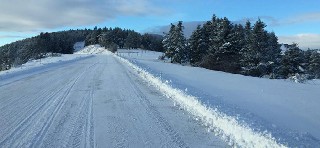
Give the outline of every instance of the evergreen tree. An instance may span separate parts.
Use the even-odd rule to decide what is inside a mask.
[[[138,33],[133,31],[129,31],[128,34],[128,35],[125,42],[125,46],[130,49],[131,48],[135,49],[140,47],[141,43],[141,35]]]
[[[207,66],[211,64],[206,63],[211,60],[209,59],[213,59],[211,58],[210,57],[210,49],[209,51],[210,43],[210,37],[212,30],[212,23],[211,21],[207,21],[203,26],[201,29],[200,34],[199,46],[198,48],[200,52],[201,55],[200,56],[201,60],[200,58],[198,65],[202,67],[209,67]],[[215,15],[214,16],[215,18]]]
[[[267,70],[265,74],[264,75],[268,74],[269,76],[270,74],[270,78],[274,78],[276,77],[276,73],[275,72],[280,63],[281,59],[281,53],[280,44],[278,43],[278,39],[274,32],[270,32],[272,33],[268,33],[268,48],[266,52],[266,54],[264,54],[265,58],[267,62],[266,61]]]
[[[223,18],[219,24],[220,31],[217,34],[217,42],[216,42],[219,47],[216,50],[215,54],[218,67],[218,70],[220,70],[233,73],[237,73],[240,69],[239,64],[239,58],[240,60],[239,52],[241,48],[240,45],[240,41],[237,37],[237,33],[241,33],[236,31],[240,28],[235,28],[239,26],[233,26],[230,21],[226,18]]]
[[[185,63],[187,60],[188,55],[188,51],[186,49],[186,40],[184,36],[183,31],[184,28],[182,24],[182,20],[181,22],[180,20],[175,28],[173,35],[173,43],[175,51],[174,52],[173,59],[172,57],[173,62],[180,63]]]
[[[150,46],[151,46],[151,44],[152,38],[151,40],[151,35],[150,35],[146,33],[147,34],[142,35],[141,41],[141,45],[143,49],[152,50]]]
[[[163,43],[162,45],[163,38],[162,36],[153,34],[144,34],[143,36],[142,34],[141,45],[143,49],[145,49],[150,50],[163,52],[164,48],[163,50]]]
[[[252,30],[248,37],[249,37],[247,45],[244,51],[243,52],[243,56],[244,58],[242,63],[244,70],[244,74],[261,77],[261,76],[272,73],[271,72],[270,63],[274,63],[279,56],[280,54],[280,47],[278,43],[277,39],[274,33],[269,33],[264,29],[266,26],[264,22],[263,22],[259,19],[254,25]],[[250,26],[248,22],[245,30],[249,30]]]
[[[308,67],[308,71],[312,78],[320,79],[320,53],[319,53],[315,50],[313,50],[310,56],[310,59]]]
[[[166,34],[165,35],[162,44],[163,42],[163,46],[165,50],[165,56],[171,59],[171,63],[173,61],[172,59],[175,53],[175,49],[173,39],[174,41],[174,34],[176,26],[172,24],[171,25],[169,32]]]
[[[240,63],[242,67],[243,68],[241,73],[246,74],[247,74],[247,71],[249,67],[252,67],[248,64],[251,63],[251,58],[252,60],[250,52],[251,48],[250,45],[252,44],[251,41],[252,29],[251,22],[249,21],[247,21],[245,25],[244,32],[244,37],[243,35],[245,44],[243,47],[240,51],[241,57]]]
[[[208,50],[209,54],[214,54],[217,49],[218,47],[219,49],[219,41],[220,39],[218,37],[219,28],[219,24],[221,21],[221,19],[216,17],[214,14],[211,21],[211,23],[207,23],[207,25],[205,26],[209,34],[208,35],[209,45]]]
[[[182,21],[179,21],[177,25],[178,26],[171,24],[171,29],[170,27],[169,33],[165,34],[165,36],[163,42],[163,46],[166,51],[165,52],[165,56],[166,56],[171,59],[171,62],[180,63],[182,63],[187,62],[188,54],[189,54],[186,45],[186,40],[184,36],[183,31],[184,28],[182,24]]]
[[[203,53],[203,51],[201,51],[200,44],[201,44],[202,36],[202,29],[200,25],[198,25],[196,30],[194,31],[190,37],[189,42],[190,55],[189,53],[190,62],[192,65],[196,65],[196,63],[199,63],[202,57]]]
[[[300,49],[299,48],[296,43],[293,43],[287,51],[286,50],[283,56],[282,56],[280,68],[279,66],[277,73],[279,78],[288,78],[295,75],[296,74],[304,74],[305,69],[303,67],[301,63],[303,63],[304,59],[303,58],[303,51]]]

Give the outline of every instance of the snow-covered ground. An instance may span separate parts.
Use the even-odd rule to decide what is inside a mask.
[[[31,60],[24,64],[20,65],[16,67],[13,67],[9,70],[4,71],[0,71],[0,75],[6,75],[4,74],[14,73],[19,71],[23,71],[37,67],[39,67],[45,65],[56,63],[69,61],[81,58],[88,56],[89,55],[81,55],[73,54],[75,55],[69,54],[60,54],[57,56],[50,56],[42,59],[32,60]]]
[[[85,47],[85,42],[83,41],[81,42],[76,42],[73,47],[75,53],[76,52],[77,52],[81,50]]]
[[[16,80],[16,81],[25,77],[46,72],[50,70],[51,68],[65,66],[71,63],[91,57],[91,55],[71,54],[63,54],[61,55],[52,57],[48,57],[41,59],[35,60],[31,60],[24,64],[16,67],[12,67],[11,69],[4,71],[0,71],[0,86],[10,82],[11,81]]]
[[[104,48],[102,48],[98,45],[90,45],[92,46],[87,46],[87,47],[80,50],[74,53],[77,54],[82,54],[86,55],[91,54],[108,54],[109,52]]]
[[[74,55],[66,55],[29,62],[21,67],[0,73],[0,147],[128,147],[227,147],[227,145],[245,147],[320,147],[320,129],[320,103],[319,96],[320,80],[314,80],[302,85],[288,80],[273,80],[249,77],[168,63],[158,60],[158,58],[162,53],[150,51],[136,50],[119,50],[115,55],[98,46],[90,46],[76,52]]]
[[[78,42],[74,45],[75,49],[75,53],[73,54],[58,54],[54,56],[49,56],[45,58],[35,60],[31,60],[24,64],[20,65],[16,67],[12,67],[11,69],[4,71],[0,71],[0,80],[3,80],[8,78],[9,77],[14,77],[17,79],[19,75],[24,75],[24,76],[28,74],[31,75],[37,73],[43,72],[52,67],[59,66],[83,59],[92,57],[92,55],[99,54],[105,54],[110,53],[103,48],[102,48],[98,45],[89,46],[85,48],[83,48],[84,44],[84,42]]]
[[[163,53],[150,51],[134,50],[119,50],[118,54],[136,65],[147,72],[157,77],[170,86],[179,90],[185,90],[181,93],[190,95],[201,102],[202,106],[206,106],[208,110],[213,110],[213,115],[215,111],[224,118],[228,118],[224,124],[229,125],[226,127],[212,123],[208,123],[206,116],[210,115],[199,112],[191,111],[185,102],[180,103],[187,110],[195,115],[201,117],[203,123],[216,130],[223,136],[241,146],[245,146],[246,142],[257,142],[261,144],[266,140],[275,141],[279,144],[283,144],[292,147],[320,147],[320,98],[320,80],[309,81],[305,84],[295,83],[288,80],[273,80],[260,78],[256,78],[208,70],[201,68],[166,63],[156,59]],[[266,139],[258,141],[261,136]]]
[[[92,52],[86,49],[83,52],[89,53],[89,56],[75,60],[60,62],[57,61],[53,64],[39,65],[29,69],[16,72],[11,72],[11,77],[3,77],[0,81],[0,147],[228,147],[228,145],[217,136],[210,132],[187,112],[174,105],[174,103],[160,92],[157,87],[151,85],[146,81],[127,63],[120,58],[97,46],[90,46]],[[99,55],[90,53],[104,53]],[[20,75],[13,75],[17,72]],[[75,57],[80,56],[75,54]]]

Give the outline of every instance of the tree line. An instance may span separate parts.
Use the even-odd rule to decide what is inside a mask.
[[[172,63],[189,63],[193,66],[197,66],[209,69],[258,77],[266,77],[276,79],[284,79],[296,76],[302,77],[306,79],[320,78],[320,57],[319,50],[301,50],[295,43],[287,47],[287,51],[281,51],[278,39],[274,32],[267,32],[265,23],[259,19],[252,25],[249,20],[244,24],[235,24],[230,21],[226,17],[222,18],[213,15],[212,19],[203,24],[198,26],[189,39],[186,39],[183,33],[184,26],[181,20],[176,24],[171,24],[170,31],[163,36],[152,34],[141,34],[132,30],[117,28],[102,28],[70,30],[50,33],[40,33],[40,35],[11,43],[0,47],[0,71],[10,69],[11,67],[25,63],[31,59],[38,59],[44,57],[48,53],[55,53],[72,54],[74,50],[73,47],[74,43],[81,41],[85,41],[85,46],[90,45],[99,44],[114,52],[119,48],[127,48],[131,49],[138,48],[157,51],[164,52],[166,57],[170,59]]]
[[[45,57],[49,53],[54,53],[73,54],[73,47],[74,43],[79,41],[83,41],[89,32],[89,30],[68,30],[70,31],[65,31],[49,33],[41,33],[37,36],[25,39],[8,44],[0,47],[0,71],[9,69],[12,67],[25,63],[31,59],[39,59]]]
[[[163,38],[161,35],[151,34],[146,33],[146,34],[141,35],[140,33],[136,32],[133,30],[122,29],[118,27],[114,28],[98,28],[96,26],[90,34],[86,36],[85,43],[86,46],[90,45],[99,44],[104,47],[108,49],[112,49],[113,53],[117,48],[122,48],[133,49],[142,48],[142,49],[158,51],[162,52],[163,50],[162,42]]]
[[[7,70],[15,66],[20,65],[25,63],[31,59],[39,59],[45,57],[49,53],[54,53],[71,54],[74,52],[73,45],[77,42],[85,41],[85,45],[90,45],[99,44],[104,47],[114,52],[119,48],[141,48],[149,50],[163,51],[162,42],[163,39],[161,35],[147,34],[142,35],[132,30],[122,29],[117,27],[115,28],[108,28],[106,27],[102,28],[94,27],[94,29],[87,29],[62,31],[58,32],[47,33],[41,33],[37,36],[25,39],[8,44],[0,47],[0,70]]]
[[[171,24],[169,32],[165,34],[163,42],[166,57],[169,58],[172,63],[189,63],[193,66],[197,66],[209,69],[227,72],[237,74],[247,75],[257,77],[266,77],[274,79],[283,79],[290,78],[294,76],[306,79],[320,78],[320,55],[319,50],[302,50],[294,43],[288,47],[286,51],[282,51],[278,42],[278,39],[274,32],[269,32],[265,29],[267,25],[259,19],[252,25],[250,21],[246,21],[245,25],[239,24],[234,24],[225,17],[223,18],[218,18],[217,16],[213,15],[212,19],[204,24],[198,26],[189,39],[185,39],[183,32],[183,25],[181,20],[176,24]]]

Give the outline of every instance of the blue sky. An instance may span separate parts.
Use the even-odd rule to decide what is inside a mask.
[[[132,29],[142,33],[151,31],[181,20],[185,22],[200,21],[205,21],[210,20],[212,15],[215,14],[219,17],[226,17],[235,22],[240,21],[250,20],[254,21],[259,18],[266,22],[268,31],[273,31],[279,36],[279,42],[289,43],[296,42],[303,48],[320,48],[320,28],[318,27],[320,23],[320,0],[267,0],[263,1],[259,0],[166,0],[69,0],[30,0],[26,1],[18,0],[1,0],[0,11],[0,45],[39,34],[41,32],[49,32],[69,29],[86,28],[92,28],[96,25],[100,27],[118,27]]]

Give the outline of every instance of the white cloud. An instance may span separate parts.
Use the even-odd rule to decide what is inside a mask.
[[[237,22],[241,24],[246,24],[244,23],[248,20],[253,23],[259,18],[266,22],[268,24],[266,25],[274,26],[278,26],[289,25],[306,23],[311,22],[319,22],[320,20],[320,12],[314,12],[310,13],[307,13],[295,15],[285,18],[277,18],[272,16],[268,16],[250,17],[246,17],[234,22]]]
[[[13,35],[0,35],[0,39],[5,38],[25,38],[25,36]]]
[[[320,12],[314,12],[312,13],[307,13],[299,15],[289,18],[283,21],[285,22],[282,23],[289,24],[294,24],[307,22],[311,22],[320,21]]]
[[[320,49],[320,34],[296,34],[298,35],[286,36],[279,36],[279,43],[285,43],[289,44],[294,43],[292,42],[298,43],[299,47],[303,49],[309,49],[307,48],[314,49]]]
[[[133,1],[125,0],[1,0],[0,9],[0,31],[11,31],[15,32],[36,31],[43,29],[51,29],[68,26],[73,26],[92,25],[106,21],[124,15],[128,16],[153,15],[160,15],[166,12],[165,10],[155,6],[147,0],[137,0]]]

